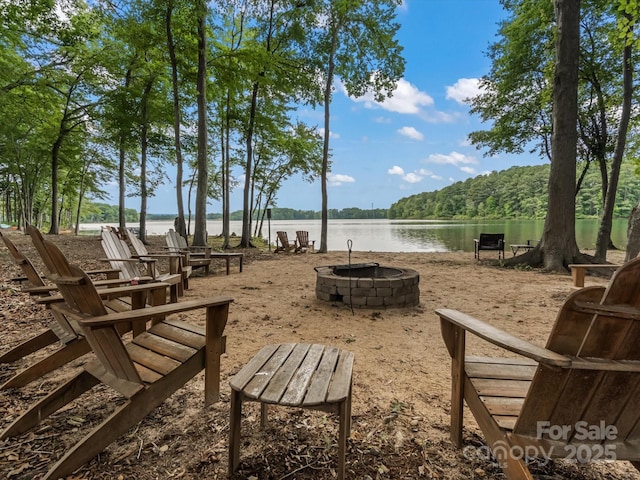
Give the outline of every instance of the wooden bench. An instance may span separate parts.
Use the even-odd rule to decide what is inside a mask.
[[[604,268],[616,270],[620,267],[620,265],[614,264],[568,264],[571,271],[573,283],[573,286],[581,288],[584,287],[584,282],[587,269],[604,269]]]
[[[239,272],[242,273],[243,269],[243,260],[244,254],[241,252],[211,252],[209,257],[213,259],[215,258],[224,259],[226,262],[226,275],[230,275],[230,260],[233,258],[238,258],[239,262]]]
[[[229,476],[232,477],[239,463],[242,403],[245,400],[261,402],[261,427],[266,427],[268,404],[315,409],[339,414],[338,471],[338,479],[344,479],[345,470],[346,437],[350,436],[352,375],[354,355],[350,352],[319,344],[300,344],[288,343],[267,345],[229,381],[232,391],[229,448]]]

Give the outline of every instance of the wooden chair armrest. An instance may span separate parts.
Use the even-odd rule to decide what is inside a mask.
[[[571,368],[589,370],[613,371],[618,372],[629,372],[640,373],[640,361],[625,360],[621,361],[597,358],[591,358],[573,357]]]
[[[140,284],[136,285],[130,285],[118,287],[98,289],[97,291],[102,299],[111,299],[123,297],[142,291],[150,291],[159,288],[166,288],[170,286],[169,284],[162,282],[153,282],[151,277],[140,277],[139,280]],[[36,300],[37,303],[46,305],[65,301],[61,294],[45,297],[41,297]],[[132,281],[130,280],[122,280],[125,281]]]
[[[116,261],[125,262],[140,263],[143,261],[138,258],[130,257],[128,258],[100,258],[99,261],[107,262]]]
[[[116,313],[101,316],[79,319],[79,323],[85,326],[94,327],[116,324],[124,322],[133,322],[143,320],[148,320],[153,318],[202,308],[213,307],[231,303],[234,298],[225,296],[210,297],[212,298],[175,303]],[[60,308],[69,312],[74,312],[65,305]]]
[[[579,312],[591,314],[609,315],[613,315],[624,318],[636,320],[640,320],[640,309],[627,304],[615,304],[605,305],[594,302],[576,301],[574,304],[574,309]]]
[[[535,345],[512,335],[500,329],[468,315],[458,311],[450,309],[437,309],[436,312],[440,317],[442,322],[446,321],[475,335],[497,346],[544,364],[561,367],[570,367],[572,362],[571,358]]]
[[[106,275],[114,273],[114,274],[118,274],[122,271],[119,269],[97,269],[93,270],[89,270],[85,272],[89,275],[91,275],[106,274]]]
[[[133,258],[140,259],[151,258],[149,259],[171,258],[181,258],[183,254],[177,252],[173,253],[169,252],[171,253],[150,253],[143,255],[134,255],[130,256]]]

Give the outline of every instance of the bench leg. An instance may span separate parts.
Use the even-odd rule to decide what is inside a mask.
[[[585,275],[585,269],[583,268],[572,268],[571,271],[572,275],[573,285],[580,288],[584,287]]]
[[[345,458],[346,456],[346,440],[350,435],[351,394],[349,397],[339,404],[339,428],[338,451],[338,467],[337,476],[338,480],[343,480],[345,476],[346,464]]]
[[[260,408],[261,406],[261,428],[264,429],[267,427],[268,419],[268,405],[265,403],[261,403]]]
[[[240,452],[241,425],[242,403],[242,393],[232,389],[231,396],[229,446],[228,473],[230,477],[233,475],[239,464]]]

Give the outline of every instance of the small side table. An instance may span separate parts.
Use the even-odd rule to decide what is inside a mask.
[[[240,252],[211,252],[210,258],[214,258],[223,259],[226,261],[226,275],[230,275],[230,258],[239,258],[239,272],[242,273],[243,269],[243,260],[244,254]]]
[[[350,352],[319,344],[302,344],[291,343],[267,345],[229,381],[232,390],[229,449],[229,476],[233,475],[239,463],[240,449],[242,401],[257,401],[261,403],[261,427],[266,427],[268,404],[314,409],[339,414],[338,467],[338,479],[344,479],[345,467],[346,439],[350,434],[352,378],[354,355]]]

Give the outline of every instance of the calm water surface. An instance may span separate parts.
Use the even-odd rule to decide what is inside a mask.
[[[506,245],[524,243],[528,240],[538,241],[541,237],[544,221],[522,220],[494,221],[368,220],[330,220],[328,230],[328,249],[334,251],[348,251],[348,241],[352,240],[352,251],[407,252],[441,252],[456,251],[473,252],[473,239],[481,233],[504,233]],[[294,239],[296,230],[309,230],[310,240],[316,240],[316,247],[319,247],[321,224],[320,220],[288,221],[272,220],[270,226],[272,244],[275,244],[276,231],[283,230],[287,232],[290,240]],[[578,220],[576,224],[576,234],[578,245],[582,250],[594,248],[599,224],[598,220]],[[627,219],[614,220],[612,238],[614,243],[619,249],[626,246]],[[147,234],[152,235],[164,235],[174,224],[170,221],[149,221],[147,225]],[[220,235],[222,228],[221,221],[208,221],[207,228],[209,235]],[[95,233],[100,230],[101,224],[81,224],[80,232]],[[231,232],[241,235],[241,221],[231,222]],[[265,222],[262,231],[262,237],[269,239],[269,225]],[[128,224],[129,227],[137,227],[137,224]]]

